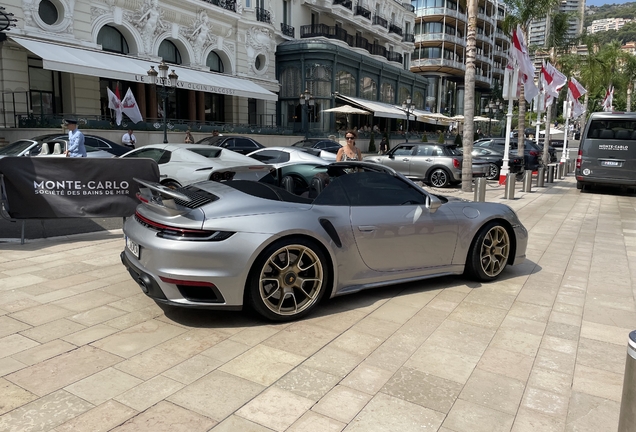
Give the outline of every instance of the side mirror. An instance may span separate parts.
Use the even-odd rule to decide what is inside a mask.
[[[390,159],[394,159],[396,157],[392,154],[388,154],[388,156]]]
[[[425,207],[432,213],[433,213],[440,207],[442,203],[440,199],[433,195],[428,194],[430,195],[427,195],[425,203]]]

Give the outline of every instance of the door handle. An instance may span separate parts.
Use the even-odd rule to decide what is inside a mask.
[[[430,158],[427,158],[426,160],[427,162],[431,162],[434,161]]]
[[[411,159],[407,158],[404,158],[401,160],[405,161],[409,161]]]
[[[364,226],[358,226],[358,230],[362,232],[372,232],[376,230],[378,228],[375,226],[368,225]]]

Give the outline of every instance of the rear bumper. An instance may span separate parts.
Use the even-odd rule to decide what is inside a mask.
[[[585,184],[598,185],[619,186],[623,186],[636,187],[636,179],[625,179],[607,178],[586,176],[580,175],[577,170],[576,177],[576,181]]]

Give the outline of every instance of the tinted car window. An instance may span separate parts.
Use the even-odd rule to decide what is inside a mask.
[[[253,158],[264,163],[268,163],[272,164],[286,162],[290,160],[290,156],[288,153],[275,150],[265,150],[251,155],[249,156]]]
[[[105,143],[97,139],[90,137],[85,137],[85,144],[91,146],[95,148],[109,148],[109,146]]]
[[[220,146],[220,140],[221,142],[224,138],[220,136],[209,136],[198,141],[197,144],[202,144],[209,145]]]
[[[242,138],[238,138],[234,140],[235,142],[235,147],[246,148],[248,149],[251,148],[257,149],[257,145],[252,141],[248,139]]]
[[[125,158],[149,158],[155,160],[159,164],[163,164],[169,162],[171,156],[171,152],[160,149],[142,149],[140,151],[126,155]]]
[[[392,154],[396,156],[401,156],[412,155],[414,152],[415,146],[411,145],[401,145],[397,147],[396,147]]]
[[[425,204],[425,195],[407,183],[397,178],[384,173],[372,172],[361,172],[338,177],[341,179],[343,187],[349,199],[351,206],[388,206],[408,204]]]

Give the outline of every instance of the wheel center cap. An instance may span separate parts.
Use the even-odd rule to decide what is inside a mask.
[[[297,275],[295,273],[291,272],[288,273],[284,275],[284,281],[286,285],[290,285],[294,284],[297,279]]]

